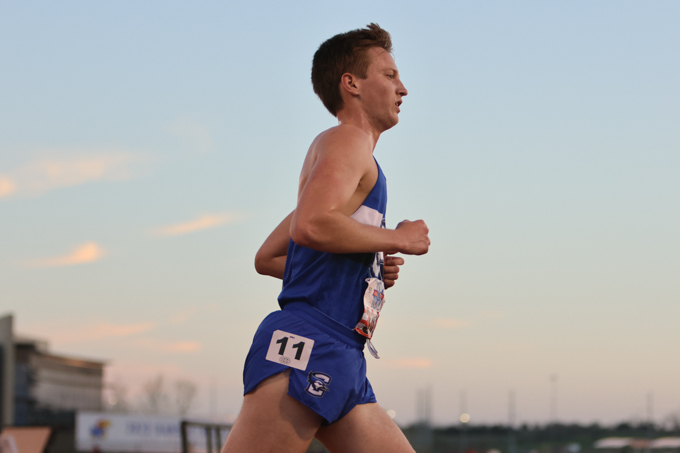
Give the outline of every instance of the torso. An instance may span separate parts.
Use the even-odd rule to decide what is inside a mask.
[[[293,302],[303,302],[313,307],[347,329],[355,330],[364,312],[364,296],[370,279],[383,279],[382,253],[364,253],[336,254],[317,251],[297,244],[290,240],[287,255],[286,266],[283,279],[283,289],[279,297],[279,303],[282,308]],[[351,149],[352,165],[357,164],[362,173],[357,185],[348,202],[337,210],[361,223],[384,228],[387,197],[386,180],[372,154],[373,144],[366,133],[366,142],[358,141],[358,148]],[[343,133],[343,125],[320,134],[311,145],[304,163],[300,178],[299,195],[303,192],[310,174],[320,156],[328,157],[322,153],[343,152],[344,149],[333,148],[329,141],[334,138],[326,134]],[[366,340],[357,333],[358,341]],[[347,133],[353,133],[361,138],[357,132],[351,130]]]

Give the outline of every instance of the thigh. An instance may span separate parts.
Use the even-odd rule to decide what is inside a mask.
[[[336,422],[319,429],[316,436],[332,453],[348,452],[357,453],[372,453],[380,451],[395,453],[415,453],[401,430],[377,403],[369,403],[355,406],[349,413]]]
[[[222,453],[234,453],[249,452],[258,453],[279,452],[304,453],[311,442],[322,421],[320,416],[304,405],[288,395],[289,371],[285,371],[262,381],[255,390],[245,395],[242,408],[233,428],[227,437]]]

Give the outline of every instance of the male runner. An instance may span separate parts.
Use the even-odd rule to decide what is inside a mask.
[[[397,124],[402,98],[407,94],[392,56],[390,35],[374,23],[365,28],[337,35],[322,44],[313,58],[312,86],[328,110],[338,118],[339,125],[321,133],[311,144],[301,171],[297,206],[268,237],[256,255],[256,269],[260,273],[283,279],[283,289],[279,297],[280,310],[269,315],[258,328],[244,370],[245,397],[242,409],[222,452],[304,452],[315,436],[332,452],[414,452],[402,432],[378,405],[367,377],[363,348],[365,343],[377,358],[377,352],[370,341],[383,304],[384,289],[395,284],[403,258],[386,256],[393,253],[418,254],[427,253],[430,243],[424,221],[403,221],[393,230],[385,228],[386,179],[372,154],[381,133]]]

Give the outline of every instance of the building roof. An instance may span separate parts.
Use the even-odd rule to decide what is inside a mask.
[[[15,346],[32,348],[38,353],[42,359],[53,363],[83,368],[100,369],[108,363],[108,361],[82,358],[49,352],[49,344],[47,340],[15,334],[13,337]]]

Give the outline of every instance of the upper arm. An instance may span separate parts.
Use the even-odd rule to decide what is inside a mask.
[[[336,134],[320,142],[316,151],[316,159],[306,175],[303,175],[297,206],[292,222],[292,234],[296,228],[310,223],[327,214],[339,212],[349,216],[353,213],[353,209],[348,209],[348,204],[357,191],[362,180],[370,169],[369,162],[372,163],[372,149],[365,137],[355,134]]]

